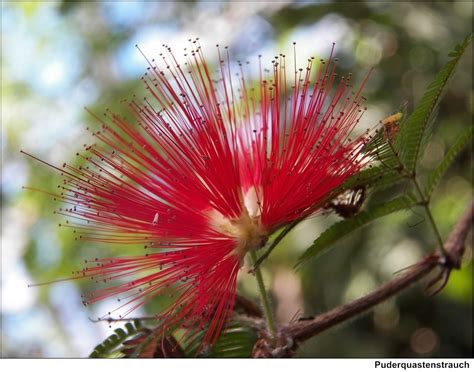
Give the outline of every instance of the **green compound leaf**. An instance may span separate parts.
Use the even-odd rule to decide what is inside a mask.
[[[342,187],[343,190],[351,189],[362,186],[368,186],[366,187],[381,189],[385,187],[391,186],[403,180],[404,178],[402,174],[393,168],[389,168],[384,165],[379,165],[374,167],[363,170],[354,175],[346,180]]]
[[[370,141],[365,147],[363,152],[368,155],[372,156],[387,168],[393,168],[399,165],[394,152],[385,133],[385,128],[381,127],[383,128],[378,129],[374,136]],[[402,118],[394,124],[399,128],[403,125],[402,123],[407,120],[402,115]],[[391,142],[393,139],[390,139]]]
[[[465,51],[471,42],[472,34],[469,34],[463,42],[455,47],[454,51],[449,54],[452,59],[445,65],[437,75],[435,79],[429,86],[414,111],[408,118],[406,122],[401,128],[395,146],[400,153],[402,161],[408,171],[414,171],[419,154],[423,138],[431,121],[432,121],[441,97],[450,78],[454,73],[456,67]]]
[[[203,341],[206,331],[206,327],[188,342],[183,343],[176,341],[182,338],[170,334],[163,338],[163,334],[142,326],[140,322],[128,323],[122,328],[115,329],[113,334],[96,347],[89,357],[94,358],[177,358],[189,357],[194,358],[198,357],[215,358],[251,358],[252,350],[257,338],[256,332],[249,326],[233,321],[225,328],[213,347],[203,347]]]
[[[425,188],[424,195],[429,198],[440,180],[445,171],[447,170],[457,156],[463,149],[467,143],[471,140],[474,134],[474,127],[472,126],[464,131],[458,138],[454,144],[449,150],[441,162],[433,171],[430,175],[427,184]]]
[[[346,180],[342,187],[343,190],[359,187],[363,186],[378,189],[393,185],[405,179],[401,169],[400,163],[397,157],[398,154],[394,152],[394,148],[390,141],[393,140],[386,137],[385,128],[380,128],[364,149],[363,153],[374,159],[379,164],[363,170],[352,176]],[[403,105],[398,112],[402,117],[394,124],[399,128],[403,126],[406,121],[405,116],[407,106]]]
[[[304,253],[304,254],[300,256],[296,265],[298,266],[328,250],[331,245],[340,239],[346,236],[355,230],[379,218],[401,210],[407,209],[418,204],[418,202],[413,196],[404,196],[392,200],[386,203],[374,207],[369,211],[363,211],[351,218],[340,221],[336,223],[323,232]]]
[[[142,331],[142,324],[138,321],[133,322],[125,324],[124,329],[122,328],[115,329],[113,334],[110,336],[100,344],[95,347],[95,348],[89,356],[91,358],[104,358],[112,356],[115,353],[119,352],[118,348],[122,345],[123,342],[132,337],[138,334]]]
[[[205,332],[201,332],[185,349],[185,354],[189,357],[197,357],[195,356],[210,358],[250,358],[252,355],[252,350],[257,338],[256,332],[249,327],[238,323],[234,321],[226,327],[212,348],[204,348],[200,350],[202,346],[202,342]]]

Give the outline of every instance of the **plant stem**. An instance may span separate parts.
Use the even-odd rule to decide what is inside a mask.
[[[408,171],[398,155],[398,154],[390,141],[388,141],[389,146],[391,150],[395,156],[400,167],[400,171],[403,175],[411,180],[414,185],[419,197],[421,198],[420,202],[423,207],[424,208],[431,226],[436,236],[438,242],[439,248],[444,257],[448,257],[446,250],[444,248],[444,244],[440,234],[429,207],[429,200],[425,196],[417,180],[415,172],[410,172]]]
[[[300,219],[296,219],[284,228],[281,232],[272,242],[269,246],[267,250],[255,261],[253,262],[253,266],[250,270],[249,272],[254,273],[256,270],[261,264],[270,254],[277,246],[284,237],[302,220]]]
[[[259,267],[255,267],[255,276],[257,281],[262,303],[264,315],[267,323],[267,328],[273,340],[276,335],[276,330],[271,307],[267,291],[266,291],[261,271]],[[257,261],[257,255],[255,250],[251,250],[250,254],[254,265]]]
[[[429,207],[429,202],[425,197],[417,180],[415,175],[413,175],[411,179],[419,196],[421,199],[422,204],[428,217],[431,226],[436,236],[438,243],[440,249],[444,257],[447,257],[447,253],[445,249],[444,248],[444,244],[436,224],[434,220],[433,216]]]

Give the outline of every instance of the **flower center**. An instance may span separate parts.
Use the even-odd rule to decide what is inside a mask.
[[[237,219],[230,219],[224,216],[219,212],[214,210],[209,213],[210,222],[216,230],[226,235],[236,239],[238,243],[232,253],[241,258],[243,258],[248,251],[258,249],[264,246],[268,238],[268,233],[261,224],[260,211],[257,194],[253,187],[245,194],[242,211],[242,215]]]

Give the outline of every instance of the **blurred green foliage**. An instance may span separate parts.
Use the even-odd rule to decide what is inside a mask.
[[[359,81],[373,63],[376,67],[367,90],[368,118],[376,122],[397,109],[402,101],[409,100],[409,112],[447,59],[447,52],[472,30],[472,3],[465,1],[426,3],[393,2],[251,3],[188,2],[120,4],[72,1],[56,2],[2,2],[2,59],[3,143],[4,157],[2,199],[3,228],[2,265],[2,284],[14,283],[13,291],[2,291],[3,355],[12,357],[51,356],[85,356],[111,332],[105,324],[91,322],[87,318],[103,314],[104,308],[90,310],[80,307],[79,293],[94,288],[92,281],[59,283],[27,290],[26,284],[63,278],[79,268],[84,259],[132,252],[130,247],[96,245],[76,240],[72,230],[54,210],[62,207],[51,196],[20,189],[23,184],[55,193],[61,177],[18,153],[21,148],[58,165],[65,161],[79,164],[81,159],[74,154],[92,140],[84,128],[96,128],[98,123],[81,109],[84,105],[99,114],[107,107],[121,113],[120,99],[144,93],[139,80],[140,73],[123,66],[122,58],[145,32],[160,35],[157,45],[192,36],[208,38],[211,45],[217,43],[216,34],[227,41],[236,55],[257,54],[265,47],[272,55],[296,39],[307,40],[303,51],[311,55],[318,44],[337,41],[337,53],[342,71],[353,71]],[[336,221],[335,216],[319,216],[303,223],[288,235],[263,266],[265,279],[271,289],[278,319],[287,321],[300,315],[313,315],[366,293],[436,246],[435,238],[423,217],[413,213],[402,212],[387,217],[337,243],[331,251],[294,272],[292,268],[298,257],[325,228]],[[356,320],[322,334],[306,343],[298,353],[304,357],[472,357],[472,245],[468,245],[463,270],[454,273],[445,290],[434,298],[424,296],[420,287],[413,288]],[[472,53],[468,54],[462,61],[441,103],[433,134],[421,158],[420,168],[426,171],[433,169],[467,126],[472,125]],[[433,196],[433,212],[442,234],[446,236],[472,196],[472,150],[466,147],[447,172]],[[251,276],[238,283],[242,294],[258,299]],[[370,206],[404,189],[394,185],[368,201]],[[143,313],[151,313],[161,306],[162,298],[145,305]],[[56,61],[66,70],[48,74]],[[59,73],[63,73],[61,82],[54,79]],[[335,34],[325,34],[324,27]]]

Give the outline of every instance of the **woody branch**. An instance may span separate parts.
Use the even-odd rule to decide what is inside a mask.
[[[282,327],[281,333],[285,338],[293,341],[295,346],[300,342],[304,341],[320,333],[349,319],[360,315],[380,303],[395,295],[425,277],[438,267],[446,274],[445,281],[451,269],[459,269],[461,266],[461,260],[465,250],[465,241],[468,233],[472,225],[474,210],[474,201],[468,207],[451,232],[444,245],[444,247],[449,257],[445,257],[439,252],[434,252],[423,258],[408,269],[403,271],[396,277],[369,294],[349,303],[337,307],[310,320],[302,321]],[[442,276],[436,276],[435,280],[429,284],[434,284]]]

